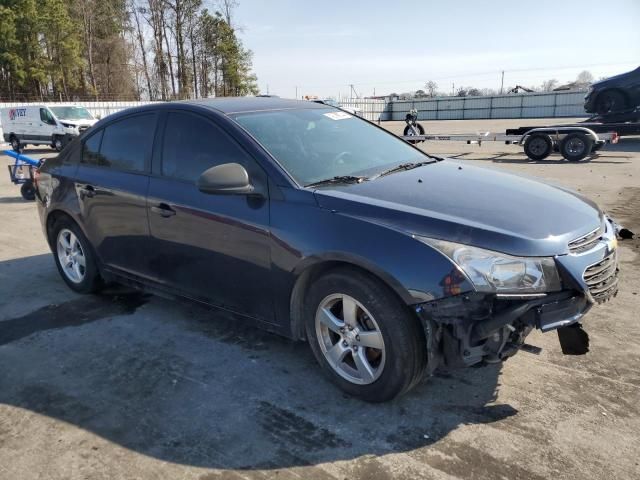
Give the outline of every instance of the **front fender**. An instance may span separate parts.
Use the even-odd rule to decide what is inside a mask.
[[[294,201],[272,201],[271,206],[272,263],[276,304],[276,313],[283,321],[288,318],[291,295],[296,282],[308,269],[326,262],[338,262],[355,265],[380,278],[408,304],[417,304],[473,290],[472,286],[451,261],[439,252],[404,232],[360,218],[321,208],[312,198],[299,197]],[[289,192],[297,197],[303,195],[299,192]]]

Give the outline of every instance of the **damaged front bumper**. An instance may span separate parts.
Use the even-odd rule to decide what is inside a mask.
[[[432,372],[439,366],[454,368],[503,361],[525,346],[525,337],[535,328],[545,332],[557,329],[563,353],[579,354],[588,352],[588,336],[582,329],[579,322],[595,303],[601,303],[615,296],[618,289],[618,268],[615,233],[609,222],[604,222],[600,231],[592,232],[576,244],[579,248],[574,249],[570,254],[556,257],[556,262],[564,287],[564,291],[535,295],[503,295],[474,292],[453,296],[417,305],[416,310],[423,323],[428,345],[428,368]]]

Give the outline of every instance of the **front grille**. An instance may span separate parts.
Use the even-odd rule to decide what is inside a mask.
[[[78,127],[79,133],[82,133],[90,127],[87,126],[80,126]]]
[[[588,286],[591,294],[594,300],[599,303],[607,300],[611,297],[617,294],[618,284],[618,269],[616,252],[615,250],[599,262],[588,267],[583,274],[583,279]]]
[[[602,235],[604,234],[604,229],[602,226],[589,233],[570,242],[569,243],[569,251],[574,254],[581,253],[590,250],[596,246],[598,242],[602,239]]]

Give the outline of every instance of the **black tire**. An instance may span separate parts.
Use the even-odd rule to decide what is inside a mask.
[[[574,162],[581,161],[591,153],[593,146],[593,139],[583,133],[576,133],[569,133],[560,143],[560,153],[566,160]]]
[[[419,321],[390,289],[377,279],[359,270],[351,268],[341,268],[329,272],[313,283],[308,293],[305,307],[306,335],[315,357],[330,380],[348,394],[369,402],[382,402],[390,400],[404,393],[417,384],[423,375],[427,360],[424,332]],[[323,300],[334,294],[348,295],[362,304],[375,320],[378,326],[384,342],[385,361],[381,372],[375,381],[364,385],[353,383],[337,373],[327,360],[322,350],[316,330],[315,321],[316,313]]]
[[[16,152],[20,153],[23,147],[23,145],[22,145],[17,137],[12,135],[10,138],[10,142],[12,149]]]
[[[527,137],[524,144],[524,151],[528,158],[537,161],[543,160],[551,154],[553,150],[553,143],[549,135],[541,133],[535,133]]]
[[[81,230],[74,221],[67,217],[59,217],[52,226],[49,232],[50,243],[53,251],[56,266],[62,278],[71,289],[79,293],[94,293],[99,291],[103,287],[104,283],[100,275],[95,254],[93,248]],[[58,253],[57,243],[59,234],[64,229],[69,230],[75,235],[79,242],[85,258],[85,268],[83,280],[79,282],[72,282],[64,271]]]
[[[26,181],[28,182],[23,183],[20,190],[22,195],[23,199],[30,201],[36,200],[35,199],[35,189],[33,183],[30,181]]]
[[[54,136],[52,140],[52,145],[54,149],[58,152],[61,152],[64,148],[65,145],[64,138],[59,136]]]
[[[614,90],[609,90],[601,93],[598,97],[596,103],[596,112],[600,115],[604,115],[624,111],[627,107],[626,99],[621,92]]]
[[[404,136],[408,136],[415,135],[410,125],[406,125],[404,132],[403,131]],[[424,135],[425,131],[422,125],[416,122],[415,127],[417,130],[419,135]],[[424,140],[407,140],[408,143],[412,144],[416,144],[421,142]]]

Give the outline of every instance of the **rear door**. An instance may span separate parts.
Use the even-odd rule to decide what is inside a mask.
[[[272,320],[273,312],[270,281],[269,206],[266,174],[235,140],[208,117],[186,111],[168,111],[158,154],[154,159],[154,174],[150,181],[148,200],[151,239],[150,266],[156,279],[172,289],[195,298],[267,321]],[[240,163],[247,169],[252,183],[264,195],[260,198],[242,195],[213,195],[200,192],[194,184],[200,174],[212,166],[231,162]]]
[[[76,176],[75,186],[79,200],[85,232],[104,264],[131,274],[144,275],[146,262],[149,233],[146,209],[146,197],[149,181],[152,149],[157,122],[157,114],[153,112],[134,114],[115,121],[99,129],[83,140],[83,152]]]

